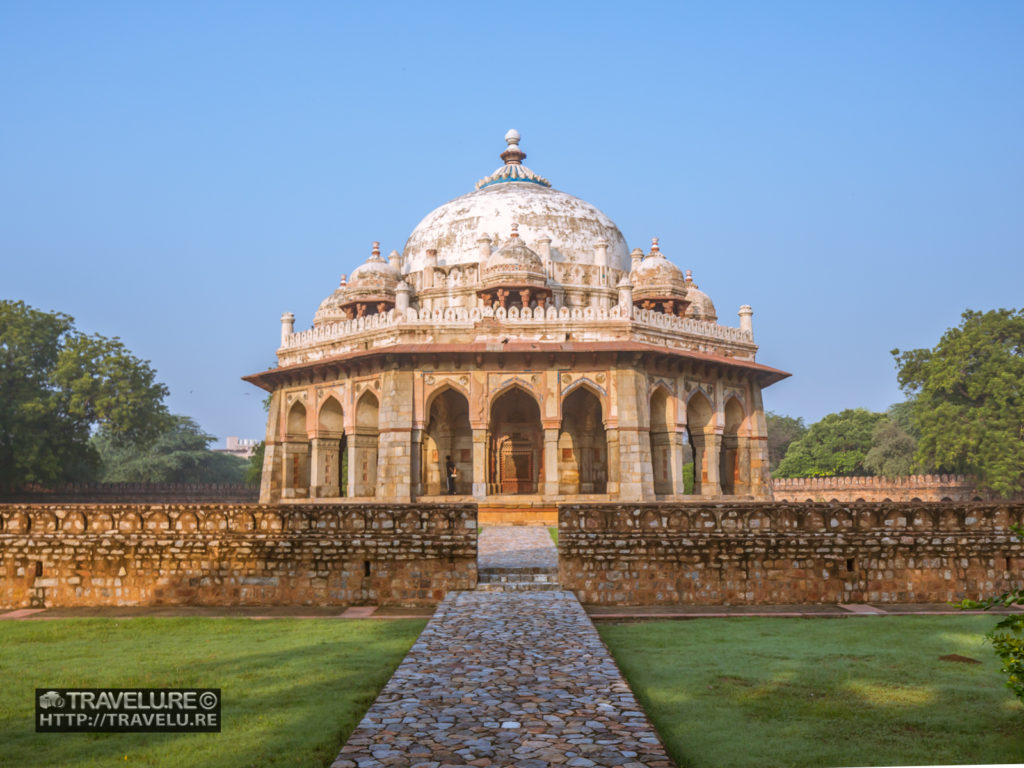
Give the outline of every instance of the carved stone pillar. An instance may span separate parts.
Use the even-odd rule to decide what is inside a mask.
[[[722,435],[717,433],[704,433],[704,448],[702,452],[703,458],[701,472],[701,496],[720,496],[722,492],[720,481],[720,463]]]
[[[307,498],[309,494],[309,442],[305,440],[287,440],[283,443],[282,460],[282,498]]]
[[[376,495],[377,485],[378,439],[376,430],[367,430],[357,427],[355,433],[349,436],[349,482],[350,496],[357,497],[371,497]]]
[[[324,498],[340,496],[340,437],[314,437],[311,441],[311,467],[310,496]]]
[[[620,487],[619,458],[619,432],[617,428],[606,428],[607,450],[607,493],[614,497],[618,496]]]
[[[557,427],[544,430],[543,462],[544,470],[543,494],[547,497],[557,496],[559,492],[558,469],[558,439],[559,431]]]
[[[478,499],[484,499],[487,495],[487,480],[486,476],[488,456],[487,457],[488,429],[472,429],[472,436],[473,443],[472,450],[473,461],[472,478],[472,495]]]
[[[410,435],[410,469],[411,493],[414,498],[424,494],[423,480],[422,447],[423,432],[422,428],[412,428]]]
[[[669,433],[670,459],[671,485],[671,493],[678,495],[684,494],[683,470],[684,438],[681,428],[676,431]]]

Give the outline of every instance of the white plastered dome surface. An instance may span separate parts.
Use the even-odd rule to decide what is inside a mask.
[[[607,265],[625,270],[630,268],[629,252],[624,238],[612,220],[590,203],[550,187],[549,183],[516,162],[523,154],[518,151],[518,134],[510,131],[506,138],[513,152],[512,162],[481,182],[481,188],[442,205],[423,218],[407,240],[403,252],[404,272],[414,272],[425,268],[428,249],[436,249],[438,266],[477,262],[481,260],[480,239],[486,236],[492,240],[492,247],[497,248],[509,238],[512,224],[518,223],[520,238],[535,252],[544,253],[540,238],[550,238],[551,261],[593,264],[595,260],[595,246],[602,242],[607,244]]]

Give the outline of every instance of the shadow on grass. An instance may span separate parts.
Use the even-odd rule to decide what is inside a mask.
[[[422,629],[426,621],[215,620],[190,618],[119,621],[98,619],[10,623],[0,626],[0,678],[9,681],[0,691],[0,764],[24,766],[85,766],[128,765],[161,766],[323,766],[329,764]],[[218,734],[35,734],[33,728],[35,687],[222,687],[222,731]]]
[[[1011,763],[1024,760],[1024,709],[1004,686],[997,661],[980,636],[992,625],[989,617],[917,617],[907,616],[829,620],[745,618],[602,625],[598,628],[678,764],[688,768],[719,766],[857,766],[913,764]],[[978,660],[981,664],[940,662],[939,658],[950,653]]]

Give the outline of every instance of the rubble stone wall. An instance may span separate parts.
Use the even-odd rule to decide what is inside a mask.
[[[1024,503],[833,503],[741,502],[644,505],[562,505],[559,510],[559,571],[561,584],[587,604],[693,604],[882,603],[939,602],[986,596],[1019,586],[1024,578],[1024,543],[1009,527],[1022,522]]]
[[[775,501],[836,501],[843,502],[866,501],[953,501],[964,502],[996,499],[992,495],[978,489],[973,478],[957,475],[944,475],[938,474],[890,478],[869,476],[863,477],[775,478],[771,482]]]
[[[197,605],[269,605],[434,604],[451,589],[472,589],[476,583],[476,507],[472,504],[403,505],[298,505],[262,506],[251,504],[192,505],[0,504],[0,608],[72,606],[188,604]]]

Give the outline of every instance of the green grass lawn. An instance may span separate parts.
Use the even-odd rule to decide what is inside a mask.
[[[778,619],[744,618],[597,624],[601,634],[681,768],[853,766],[1024,762],[1024,707],[1005,686],[996,657],[981,637],[997,620],[990,616],[923,616],[834,619]],[[982,661],[976,664],[938,660],[949,654]]]
[[[558,527],[548,527],[548,530],[556,546],[557,546],[558,542]]]
[[[426,623],[418,620],[373,621],[208,619],[204,618],[139,618],[0,622],[0,766],[106,766],[319,766],[329,764]],[[35,734],[34,729],[34,688],[51,687],[218,687],[222,689],[222,732],[218,734]]]

